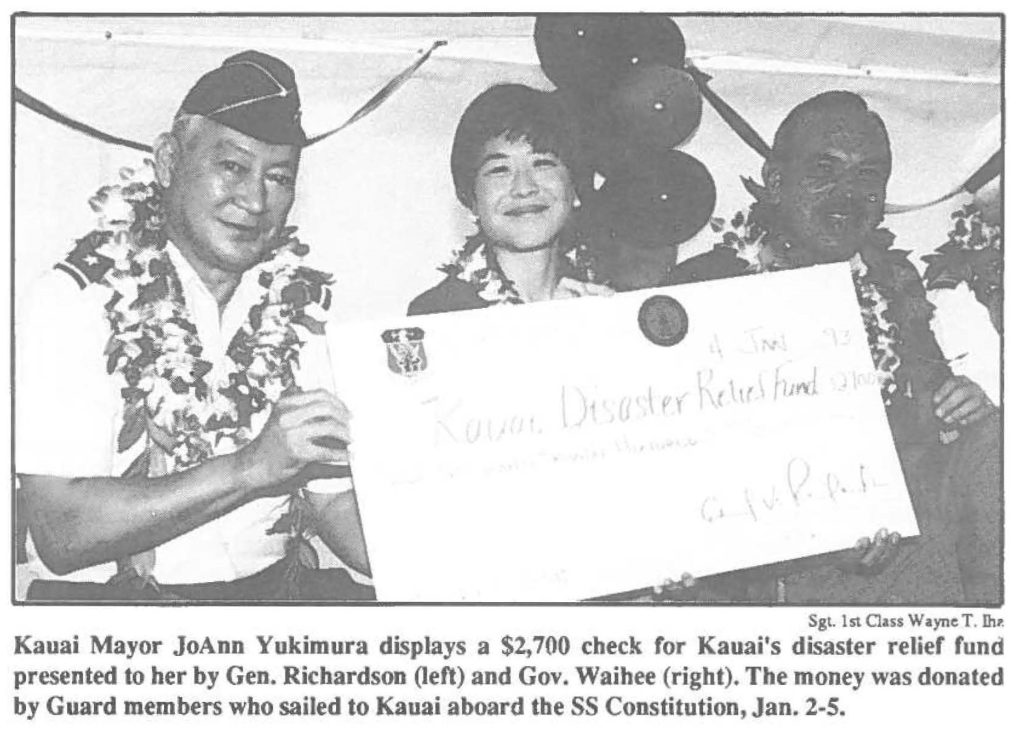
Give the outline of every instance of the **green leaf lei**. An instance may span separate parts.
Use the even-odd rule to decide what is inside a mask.
[[[953,226],[947,233],[947,241],[937,248],[934,253],[921,257],[927,266],[923,276],[927,289],[955,288],[962,283],[966,283],[980,303],[987,308],[997,329],[1001,332],[1000,311],[1003,292],[1003,258],[1001,225],[984,222],[981,211],[975,204],[969,202],[951,214]]]
[[[294,372],[303,343],[296,328],[302,327],[314,334],[323,334],[324,323],[310,312],[329,308],[331,275],[302,265],[309,248],[296,239],[294,226],[284,229],[279,243],[259,266],[258,281],[264,292],[228,345],[228,355],[234,366],[223,382],[210,384],[207,377],[212,369],[185,304],[181,282],[166,250],[160,189],[153,178],[153,163],[148,159],[143,170],[121,169],[121,183],[101,188],[88,202],[98,216],[98,227],[79,240],[66,261],[74,264],[93,282],[107,287],[112,293],[104,308],[111,334],[104,352],[108,372],[122,377],[123,421],[117,438],[119,452],[126,452],[145,440],[145,447],[123,476],[139,476],[162,472],[160,452],[170,455],[174,472],[189,469],[216,455],[232,453],[253,439],[253,416],[271,407],[281,396],[296,389]],[[307,543],[313,532],[308,506],[300,489],[289,498],[289,509],[268,533],[288,533],[289,569],[315,566],[315,553]]]

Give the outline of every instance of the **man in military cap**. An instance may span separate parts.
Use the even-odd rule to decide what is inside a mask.
[[[886,126],[858,94],[831,90],[795,106],[779,127],[763,169],[763,186],[745,181],[756,199],[752,207],[720,225],[731,227],[712,251],[676,265],[666,283],[679,284],[826,263],[849,261],[893,434],[922,535],[897,547],[884,530],[848,555],[736,573],[702,582],[708,594],[766,601],[949,603],[999,600],[1001,589],[999,573],[999,415],[982,390],[969,379],[954,376],[929,327],[931,312],[921,278],[905,252],[893,248],[894,236],[881,226],[892,159]]]
[[[249,50],[233,56],[199,80],[184,99],[170,132],[158,136],[154,148],[155,186],[109,189],[97,205],[108,228],[79,241],[76,249],[31,291],[21,323],[17,467],[24,507],[18,517],[29,524],[29,599],[223,600],[372,598],[372,589],[342,570],[315,571],[316,555],[307,540],[314,531],[351,569],[368,576],[368,561],[347,468],[349,413],[332,393],[325,339],[309,311],[329,303],[328,276],[300,264],[305,249],[284,226],[294,199],[297,168],[306,137],[301,126],[299,96],[291,67],[273,56]],[[117,214],[106,209],[114,190],[132,207],[131,227],[117,228]]]

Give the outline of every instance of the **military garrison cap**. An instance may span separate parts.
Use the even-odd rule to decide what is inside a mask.
[[[229,57],[217,68],[203,75],[190,90],[182,103],[179,114],[193,114],[203,116],[251,137],[270,144],[304,145],[307,139],[301,125],[300,101],[293,70],[282,60],[261,52],[249,50]]]

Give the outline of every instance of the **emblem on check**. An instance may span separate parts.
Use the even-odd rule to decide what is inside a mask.
[[[638,320],[641,331],[650,342],[662,346],[673,346],[682,341],[688,332],[688,317],[684,307],[675,299],[666,295],[655,295],[644,301],[639,310]]]
[[[389,367],[394,373],[408,377],[414,376],[424,371],[427,366],[427,358],[423,341],[425,333],[421,327],[387,329],[380,335],[387,347],[387,359]]]

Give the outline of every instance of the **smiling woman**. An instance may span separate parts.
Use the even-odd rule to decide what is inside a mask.
[[[574,210],[578,205],[574,176],[579,174],[577,143],[579,137],[571,117],[555,94],[520,85],[499,85],[484,91],[468,106],[458,125],[452,149],[451,166],[457,197],[477,218],[479,230],[442,270],[449,276],[443,281],[410,303],[409,315],[481,308],[494,304],[515,304],[591,294],[611,293],[608,288],[593,284],[586,254],[573,227]]]
[[[555,241],[568,220],[575,195],[568,168],[555,153],[536,151],[531,143],[522,139],[512,141],[506,137],[489,139],[483,150],[483,158],[475,180],[473,209],[479,219],[482,232],[500,249],[524,252],[547,248]]]

